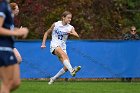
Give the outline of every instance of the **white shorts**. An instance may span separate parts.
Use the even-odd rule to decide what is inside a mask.
[[[55,53],[53,53],[56,48],[59,47],[67,54],[66,47],[66,45],[64,44],[60,45],[58,44],[54,44],[56,45],[51,44],[50,47],[50,51],[53,55]]]

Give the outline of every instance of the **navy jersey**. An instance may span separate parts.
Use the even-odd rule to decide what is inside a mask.
[[[3,17],[4,18],[4,22],[2,27],[6,29],[8,29],[12,31],[12,30],[14,27],[14,23],[12,15],[11,9],[9,5],[6,0],[0,0],[0,17]],[[9,47],[13,48],[14,42],[13,37],[11,36],[0,36],[0,46],[3,47]]]

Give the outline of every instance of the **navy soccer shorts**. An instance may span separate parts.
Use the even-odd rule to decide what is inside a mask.
[[[0,67],[5,66],[7,66],[12,65],[17,63],[17,60],[13,52],[11,51],[0,51]]]

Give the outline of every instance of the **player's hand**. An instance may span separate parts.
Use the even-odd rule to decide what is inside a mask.
[[[28,32],[29,32],[27,28],[23,27],[24,28],[21,28],[15,31],[17,36],[19,36],[23,38],[26,38],[28,34]]]
[[[44,48],[46,48],[46,45],[41,45],[42,50]]]

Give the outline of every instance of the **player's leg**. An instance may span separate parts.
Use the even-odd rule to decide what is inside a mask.
[[[50,81],[48,83],[49,85],[53,83],[56,79],[63,75],[64,73],[68,71],[66,67],[64,67],[60,69],[58,73],[54,76],[50,78]],[[60,61],[63,59],[59,58]]]
[[[74,68],[76,74],[81,68],[81,66],[76,66]],[[66,49],[64,47],[63,51],[67,54]],[[64,65],[64,70],[67,71],[68,70]],[[63,62],[62,58],[59,58],[60,61]],[[69,61],[70,63],[70,60]]]
[[[17,72],[19,71],[16,71],[16,73],[14,72],[15,70],[15,66],[19,64],[14,64],[16,65],[12,65],[4,67],[0,67],[0,76],[2,77],[0,77],[2,81],[1,84],[1,88],[0,93],[10,93],[10,91],[17,89],[20,83],[20,77],[18,78],[16,77],[15,79],[15,75],[19,74]]]
[[[14,65],[13,77],[13,81],[11,89],[11,91],[13,91],[18,88],[21,82],[20,75],[20,68],[18,63]]]
[[[78,66],[74,67],[75,72],[77,73],[81,68],[81,66]],[[65,73],[68,69],[64,66],[64,68],[63,68],[65,71]],[[59,58],[60,61],[63,62],[62,58]],[[66,53],[67,55],[66,51],[67,50],[62,50]],[[69,62],[70,62],[70,61],[69,60]]]
[[[0,67],[0,72],[1,84],[1,88],[0,93],[10,93],[10,86],[11,88],[13,77],[12,79],[13,75],[13,71],[12,73],[13,69],[13,67],[11,66],[7,66],[9,67]]]
[[[72,67],[69,60],[68,55],[63,51],[61,47],[57,47],[54,51],[55,55],[57,55],[61,60],[61,61],[68,70],[72,76],[75,76],[75,71]]]
[[[52,84],[55,80],[61,76],[66,72],[64,68],[61,68],[57,74],[55,76],[51,77],[49,82],[48,83],[48,84]]]
[[[17,61],[13,53],[14,52],[1,52],[0,55],[1,53],[0,58],[1,63],[0,66],[0,78],[2,82],[1,83],[1,91],[0,93],[8,93],[12,90],[17,88],[18,85],[19,87],[19,82],[17,81],[20,81],[20,77],[18,76],[19,74],[19,69],[18,71],[19,65],[18,66]]]
[[[16,48],[14,48],[13,51],[17,59],[17,60],[19,64],[22,60],[22,58],[20,54]]]

